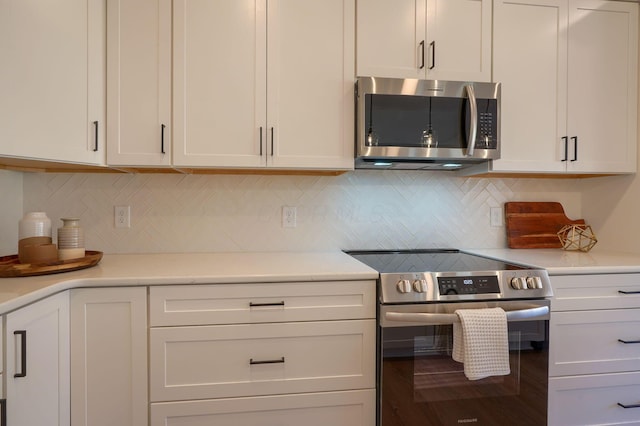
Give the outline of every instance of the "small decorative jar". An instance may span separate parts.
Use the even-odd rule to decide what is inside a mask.
[[[18,233],[19,237],[18,248],[18,256],[19,262],[24,264],[53,262],[57,260],[56,246],[52,244],[51,231],[51,221],[47,216],[45,212],[27,212],[19,222],[19,226]]]
[[[58,245],[58,256],[59,260],[63,260],[81,258],[85,256],[84,237],[84,233],[80,225],[78,218],[62,218],[63,226],[57,229]]]

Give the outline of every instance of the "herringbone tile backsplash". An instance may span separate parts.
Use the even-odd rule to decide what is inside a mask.
[[[317,251],[330,249],[446,247],[477,248],[505,247],[505,227],[490,227],[490,207],[503,207],[504,201],[561,201],[569,217],[579,217],[581,213],[581,197],[576,181],[568,179],[498,179],[452,177],[449,173],[398,171],[356,171],[337,176],[184,175],[172,174],[61,174],[24,173],[23,178],[23,211],[45,211],[52,220],[54,230],[61,225],[60,217],[79,217],[84,228],[87,249],[116,253],[235,251],[285,251],[296,250]],[[114,227],[114,209],[116,205],[131,205],[131,228],[123,229]],[[297,228],[283,228],[282,206],[295,206],[297,210]]]

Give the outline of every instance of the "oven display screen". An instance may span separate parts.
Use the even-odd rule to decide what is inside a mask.
[[[495,276],[470,276],[448,277],[439,277],[437,278],[440,295],[456,295],[477,294],[500,293],[500,288],[498,282],[498,277],[494,275]]]

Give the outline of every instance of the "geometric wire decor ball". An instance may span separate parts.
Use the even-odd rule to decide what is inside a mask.
[[[590,226],[577,224],[578,225],[565,225],[557,234],[564,250],[577,250],[587,252],[597,243],[597,239]]]

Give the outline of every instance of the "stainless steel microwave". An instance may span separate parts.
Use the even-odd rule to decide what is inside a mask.
[[[460,82],[436,80],[401,79],[369,77],[359,77],[356,84],[356,168],[375,168],[445,170],[454,170],[482,162],[500,158],[500,103],[501,85],[496,83]]]

